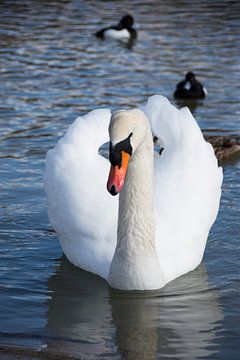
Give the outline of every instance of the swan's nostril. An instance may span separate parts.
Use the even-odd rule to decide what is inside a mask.
[[[115,196],[115,195],[119,194],[116,192],[116,189],[114,185],[112,185],[110,191],[111,195]]]

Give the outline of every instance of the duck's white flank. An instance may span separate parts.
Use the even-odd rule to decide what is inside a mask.
[[[208,94],[208,92],[206,88],[207,87],[203,87],[203,91],[206,97]]]
[[[109,139],[107,131],[111,115],[109,110],[96,110],[76,120],[69,128],[64,138],[60,140],[54,149],[48,152],[44,180],[47,194],[49,218],[60,239],[64,253],[73,264],[103,277],[113,286],[120,289],[135,290],[157,289],[181,275],[196,268],[202,259],[209,231],[217,215],[221,192],[222,172],[218,165],[211,145],[206,143],[196,122],[187,108],[178,110],[164,97],[157,95],[150,98],[142,110],[120,111],[112,117],[110,128],[110,138],[113,143],[124,141],[132,132],[131,143],[133,150],[128,169],[124,188],[120,194],[118,215],[118,198],[108,194],[106,188],[109,166],[109,162],[98,154],[98,147]],[[159,138],[164,145],[162,156],[154,155],[150,125],[154,134]]]
[[[128,30],[126,29],[117,30],[113,29],[107,29],[106,31],[105,29],[104,36],[106,38],[110,38],[119,40],[124,39],[128,39],[130,38],[130,34]]]

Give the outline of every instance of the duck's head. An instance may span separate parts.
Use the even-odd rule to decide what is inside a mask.
[[[134,22],[134,20],[132,16],[130,15],[127,15],[123,16],[119,23],[120,26],[125,28],[129,28],[132,27],[132,26]]]
[[[192,72],[188,72],[185,76],[186,81],[189,81],[190,82],[195,79],[195,74]]]
[[[128,165],[131,158],[136,150],[141,144],[143,142],[146,135],[147,125],[146,118],[143,112],[137,109],[127,110],[116,111],[111,118],[109,128],[110,141],[109,154],[109,158],[111,165],[107,186],[108,191],[113,195],[117,195],[123,188],[127,172]]]

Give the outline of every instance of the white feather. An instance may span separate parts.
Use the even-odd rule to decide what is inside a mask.
[[[208,94],[208,92],[206,88],[207,87],[203,87],[203,91],[206,97]]]
[[[189,90],[191,87],[191,83],[188,81],[187,81],[184,86],[184,89]]]
[[[106,38],[119,39],[119,40],[124,39],[128,39],[130,38],[130,34],[128,30],[126,29],[118,30],[112,29],[108,29],[104,31],[104,37]]]

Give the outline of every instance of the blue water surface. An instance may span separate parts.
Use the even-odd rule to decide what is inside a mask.
[[[238,360],[240,351],[240,278],[239,274],[240,242],[240,158],[236,157],[224,164],[224,180],[220,211],[209,237],[203,263],[198,269],[176,280],[158,292],[124,293],[110,289],[102,279],[74,267],[64,258],[57,237],[49,223],[42,178],[47,150],[53,147],[76,117],[99,107],[108,107],[112,109],[141,106],[152,94],[163,94],[179,107],[185,103],[175,101],[172,94],[176,85],[190,69],[195,71],[208,90],[208,97],[196,103],[188,103],[201,128],[208,134],[239,134],[240,98],[239,90],[240,76],[239,46],[240,42],[240,3],[236,1],[117,1],[5,0],[0,3],[0,165],[1,173],[0,240],[0,359],[70,358],[83,359],[197,359]],[[126,13],[133,13],[139,35],[135,44],[102,41],[94,37],[94,32],[105,25],[115,23]]]

